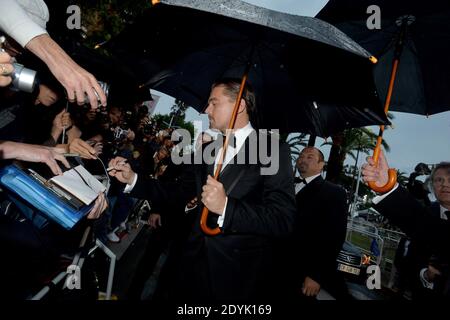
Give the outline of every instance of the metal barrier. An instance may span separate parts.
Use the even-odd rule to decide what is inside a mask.
[[[346,240],[358,248],[364,253],[373,257],[374,255],[371,249],[371,243],[375,240],[380,254],[376,258],[376,264],[380,267],[382,274],[381,281],[383,287],[391,287],[393,277],[395,252],[396,252],[400,240],[405,234],[401,232],[376,227],[374,224],[364,221],[349,219],[347,226],[347,233]]]

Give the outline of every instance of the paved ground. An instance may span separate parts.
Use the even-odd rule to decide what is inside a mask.
[[[151,232],[146,225],[136,236],[125,236],[122,240],[121,244],[109,244],[110,248],[119,252],[121,258],[117,261],[113,287],[113,295],[120,300],[127,298],[126,294],[130,285],[131,277],[135,270],[148,242]],[[389,300],[393,299],[392,293],[387,290],[369,290],[364,284],[351,281],[347,281],[347,285],[350,293],[356,300]],[[159,273],[167,256],[163,254],[158,262],[154,273],[147,281],[141,296],[141,300],[151,300],[152,296],[157,284]],[[106,286],[106,281],[107,277],[106,273],[100,276],[100,288],[102,292]],[[100,268],[108,271],[108,265],[106,264]],[[122,251],[126,247],[126,251]]]

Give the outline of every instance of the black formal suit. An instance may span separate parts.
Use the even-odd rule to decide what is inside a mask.
[[[414,244],[415,256],[415,273],[419,272],[422,267],[427,267],[428,263],[434,265],[444,274],[436,289],[440,296],[450,297],[449,267],[450,255],[450,221],[441,219],[440,216],[440,208],[438,203],[433,203],[429,208],[419,202],[406,190],[400,186],[380,202],[374,206],[376,210],[386,217],[409,236]],[[439,298],[433,292],[430,298]],[[420,297],[422,300],[426,296],[421,294]]]
[[[400,186],[380,202],[373,207],[413,239],[419,241],[432,247],[435,252],[448,256],[450,253],[450,221],[446,220],[442,220],[436,211],[433,215],[431,207],[426,207],[419,202],[407,191]]]
[[[177,298],[196,300],[242,300],[263,297],[272,294],[272,282],[276,281],[273,266],[274,243],[276,238],[288,236],[292,231],[296,213],[291,163],[289,149],[286,144],[280,143],[279,170],[275,175],[261,175],[260,169],[264,166],[260,163],[254,164],[227,164],[218,177],[228,194],[230,186],[234,184],[234,188],[229,192],[222,233],[213,237],[205,235],[200,228],[200,215],[203,206],[199,205],[193,214],[193,221],[189,235],[184,244],[182,255],[179,260]],[[179,202],[184,204],[196,196],[200,198],[208,174],[213,174],[213,165],[200,164],[186,167],[179,182],[175,184],[166,184],[156,181],[139,179],[131,194],[133,197],[148,198],[159,204]],[[218,215],[210,214],[208,224],[212,226],[216,225]],[[248,137],[239,153],[245,152],[248,157],[249,140]],[[238,176],[240,181],[235,182]]]
[[[295,254],[297,258],[297,265],[298,269],[295,276],[298,280],[296,284],[297,288],[301,287],[305,277],[307,276],[319,283],[326,290],[337,298],[342,297],[345,293],[345,288],[343,288],[343,283],[338,277],[336,258],[345,240],[347,221],[347,204],[345,191],[339,186],[324,180],[320,175],[302,188],[296,195],[298,217],[295,232]]]

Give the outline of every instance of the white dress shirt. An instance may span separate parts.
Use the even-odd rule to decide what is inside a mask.
[[[244,144],[244,143],[247,138],[254,130],[250,122],[242,128],[234,130],[235,143],[235,147],[228,145],[227,150],[224,161],[221,170],[222,172],[226,166],[240,150]],[[228,197],[226,197],[224,208],[222,213],[219,217],[217,222],[220,228],[222,227],[224,222],[226,209],[228,200]],[[216,157],[214,168],[214,172],[217,167],[222,151],[221,147]]]
[[[450,210],[446,208],[441,205],[440,206],[440,218],[443,220],[448,220],[448,218],[446,214],[444,213],[447,211],[448,211]]]
[[[372,199],[372,201],[374,204],[378,204],[380,202],[397,189],[399,185],[397,182],[394,187],[388,192],[382,195],[376,196]]]

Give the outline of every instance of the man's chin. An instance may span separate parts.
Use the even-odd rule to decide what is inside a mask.
[[[209,127],[210,130],[214,132],[221,133],[222,131],[215,126],[215,125],[210,122]]]

